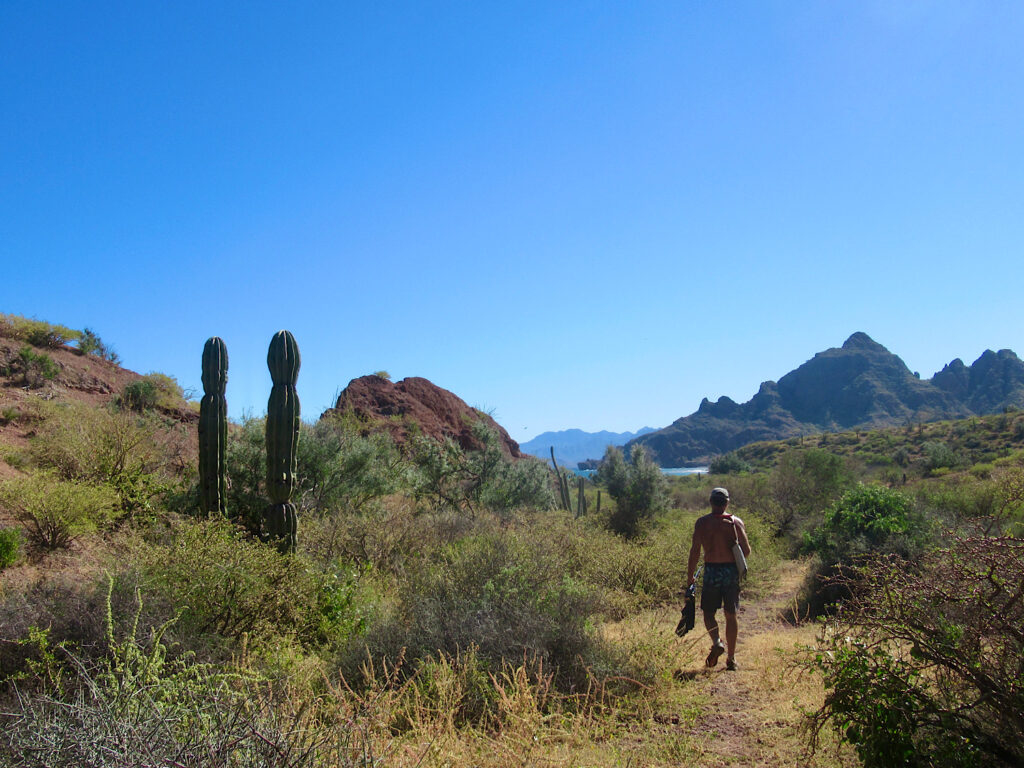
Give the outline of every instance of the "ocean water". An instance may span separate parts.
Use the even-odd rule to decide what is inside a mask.
[[[703,466],[701,467],[673,468],[661,468],[662,474],[674,476],[683,476],[696,474],[700,474],[704,475],[708,474],[708,466]]]
[[[661,468],[662,474],[670,476],[683,476],[697,474],[708,474],[708,467],[704,466],[702,467],[668,468]],[[596,470],[584,470],[574,469],[573,472],[578,476],[590,478],[595,474]]]

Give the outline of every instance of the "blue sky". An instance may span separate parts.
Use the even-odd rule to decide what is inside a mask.
[[[494,415],[520,441],[552,429],[622,430],[663,426],[695,409],[703,396],[748,400],[759,387],[860,329],[928,377],[956,356],[970,363],[986,348],[1024,350],[1021,253],[1024,238],[1024,3],[903,0],[438,3],[5,2],[0,9],[0,310],[96,330],[134,371],[163,371],[198,390],[202,342],[219,334],[230,349],[230,413],[263,413],[271,385],[264,361],[270,337],[281,327],[294,332],[304,356],[298,387],[306,418],[315,418],[351,378],[385,368],[395,377],[424,376]]]

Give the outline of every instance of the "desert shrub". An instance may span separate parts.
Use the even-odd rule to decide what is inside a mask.
[[[464,725],[498,725],[498,694],[489,664],[481,658],[477,649],[472,646],[453,655],[441,652],[422,659],[413,675],[402,689],[390,725],[395,730],[416,729],[426,727],[428,719],[432,727],[439,725],[448,732]]]
[[[644,448],[637,444],[632,447],[628,465],[624,460],[621,449],[613,446],[608,446],[594,480],[604,486],[616,504],[608,519],[608,526],[615,532],[628,537],[636,536],[643,522],[666,507],[668,499],[666,482],[658,466],[652,461]]]
[[[302,522],[301,549],[318,562],[328,562],[339,559],[361,568],[370,568],[382,573],[396,573],[403,569],[408,558],[416,556],[422,552],[428,519],[426,515],[415,515],[413,502],[405,497],[396,496],[357,515],[335,515],[305,518]]]
[[[192,462],[193,441],[185,436],[179,428],[168,428],[151,418],[141,417],[133,413],[93,407],[79,403],[68,403],[52,409],[39,427],[29,449],[35,464],[42,469],[51,470],[63,478],[108,486],[117,496],[119,514],[128,516],[151,515],[157,512],[157,499],[175,484],[174,475]]]
[[[119,357],[113,349],[103,342],[101,338],[89,328],[84,328],[79,338],[77,347],[80,354],[85,355],[92,355],[116,364],[119,362]]]
[[[223,519],[185,521],[175,526],[166,540],[142,544],[132,559],[138,564],[138,579],[144,593],[158,600],[180,619],[173,632],[177,638],[216,635],[239,644],[245,636],[254,644],[274,637],[293,638],[306,644],[320,642],[332,634],[343,635],[355,630],[359,618],[349,611],[355,592],[355,574],[346,567],[315,569],[301,557],[280,555],[275,549],[245,536],[239,529]]]
[[[25,680],[52,660],[52,645],[61,644],[71,648],[97,651],[106,642],[101,617],[107,590],[97,591],[92,576],[62,574],[36,575],[16,589],[6,590],[0,597],[0,682]]]
[[[481,448],[465,450],[449,438],[437,440],[421,435],[411,439],[411,458],[415,469],[412,479],[413,495],[439,509],[458,510],[476,513],[485,508],[500,512],[526,507],[546,509],[555,502],[549,477],[542,463],[530,459],[512,460],[502,449],[497,434],[482,421],[478,421],[471,430]]]
[[[667,564],[662,558],[652,557],[650,542],[646,536],[627,539],[603,527],[574,525],[565,520],[553,520],[545,523],[546,533],[562,553],[567,573],[596,589],[600,596],[593,609],[608,619],[617,620],[669,597],[677,591],[682,580],[680,569],[682,543]]]
[[[937,441],[927,441],[922,446],[923,457],[922,466],[928,472],[934,474],[943,469],[952,469],[963,463],[963,457],[945,442]]]
[[[66,481],[43,473],[28,477],[9,480],[0,485],[0,504],[24,526],[28,540],[32,545],[47,551],[65,548],[82,535],[95,531],[110,519],[117,502],[116,497],[106,488],[76,481]]]
[[[821,512],[853,484],[853,477],[842,458],[825,450],[812,448],[805,450],[786,451],[779,459],[770,476],[768,490],[775,503],[777,517],[772,520],[779,532],[794,546],[803,532],[820,522]]]
[[[629,539],[594,528],[568,527],[564,532],[552,524],[545,524],[546,535],[552,537],[567,559],[569,572],[603,590],[603,599],[598,609],[610,618],[620,619],[641,608],[676,603],[684,580],[694,526],[698,513],[671,511],[656,517],[642,535]],[[744,584],[744,594],[751,596],[767,594],[775,583],[780,558],[779,547],[772,528],[751,510],[738,508],[734,511],[743,519],[752,550],[749,577]]]
[[[16,378],[22,386],[32,389],[41,387],[48,381],[54,380],[59,372],[59,368],[49,355],[42,352],[37,352],[30,346],[26,345],[20,349],[17,355],[8,363],[3,372],[7,376]]]
[[[7,568],[13,565],[17,562],[20,555],[22,542],[22,535],[19,529],[4,527],[0,529],[0,570]]]
[[[806,656],[805,665],[823,674],[827,699],[814,718],[815,734],[829,724],[852,743],[866,766],[1015,766],[1024,764],[1024,743],[1018,737],[1024,725],[1024,691],[1020,679],[1024,641],[1019,630],[1023,625],[1024,541],[1012,538],[971,538],[958,540],[953,547],[928,553],[918,569],[908,570],[899,558],[886,558],[860,570],[858,584],[834,622],[827,625],[819,648]]]
[[[738,474],[752,471],[752,465],[734,452],[725,453],[714,457],[709,464],[708,471],[712,474]]]
[[[892,457],[893,462],[900,467],[906,468],[910,462],[910,454],[908,450],[905,446],[901,446],[895,450]]]
[[[299,484],[297,496],[300,509],[317,514],[325,514],[337,511],[348,513],[361,513],[374,502],[405,487],[407,483],[408,466],[387,434],[372,434],[364,436],[340,421],[323,420],[311,426],[304,426],[297,457]]]
[[[404,652],[410,661],[435,658],[440,651],[452,657],[473,647],[492,672],[500,669],[503,660],[521,663],[523,657],[541,659],[563,685],[583,682],[586,667],[600,662],[600,644],[588,621],[596,606],[595,590],[567,573],[565,559],[550,540],[526,540],[512,531],[499,529],[462,539],[439,549],[433,557],[409,564],[409,573],[393,598],[394,604],[369,623],[367,634],[349,650],[350,679],[358,677],[357,668],[369,655],[397,660]]]
[[[527,458],[513,461],[506,460],[499,464],[490,480],[482,486],[480,494],[480,502],[487,508],[500,513],[507,513],[517,509],[548,509],[554,504],[554,495],[551,487],[550,476],[543,462]]]
[[[0,318],[0,336],[24,342],[36,347],[57,348],[68,342],[79,338],[80,332],[61,325],[56,325],[43,321],[10,314],[2,314]]]
[[[44,766],[185,765],[220,767],[251,765],[297,768],[326,764],[342,766],[355,765],[353,755],[373,755],[368,742],[354,743],[359,730],[351,720],[342,725],[324,719],[320,706],[297,706],[286,696],[278,695],[254,676],[221,671],[185,657],[170,658],[163,640],[165,625],[143,637],[138,631],[138,612],[124,636],[117,636],[108,600],[106,627],[106,653],[98,659],[80,656],[73,648],[50,644],[45,634],[36,636],[46,648],[41,666],[51,673],[58,662],[68,674],[45,676],[39,690],[20,694],[2,717],[4,738],[0,742],[0,761],[13,768],[40,768]]]
[[[128,383],[123,389],[118,399],[119,406],[126,409],[141,412],[152,409],[173,410],[183,408],[186,404],[183,390],[174,377],[160,373],[150,373],[133,382]]]
[[[341,420],[323,420],[314,425],[302,424],[297,455],[297,482],[292,498],[302,516],[321,516],[338,513],[365,514],[384,497],[408,486],[409,468],[388,436],[383,434],[364,436]],[[258,536],[262,531],[263,517],[267,502],[265,487],[266,464],[265,418],[249,418],[229,434],[226,459],[228,486],[227,507],[229,515]]]
[[[265,491],[266,461],[265,434],[265,419],[249,417],[244,419],[237,430],[229,430],[226,452],[227,499],[226,504],[228,515],[254,535],[261,535],[264,511],[268,503]],[[305,442],[300,438],[299,446]],[[294,494],[292,498],[296,498],[301,494]],[[198,494],[194,494],[197,502]]]
[[[970,478],[939,478],[916,485],[913,490],[917,504],[935,519],[940,520],[951,526],[955,526],[965,521],[983,518],[994,514],[998,503],[998,488],[995,482]]]
[[[905,558],[920,551],[928,539],[928,523],[914,508],[911,498],[901,492],[881,486],[860,485],[847,493],[826,512],[822,525],[806,537],[808,548],[817,553],[828,563],[850,563],[857,557],[869,553],[894,552]]]
[[[423,435],[416,435],[409,442],[410,452],[415,471],[413,478],[413,495],[419,501],[425,501],[435,508],[459,511],[468,508],[472,511],[469,485],[471,481],[466,463],[465,452],[450,438],[435,440]]]
[[[970,474],[977,479],[986,480],[991,478],[994,467],[989,463],[977,463],[970,468]]]
[[[932,524],[914,505],[912,499],[902,492],[884,487],[861,484],[844,494],[825,514],[822,524],[805,536],[805,549],[818,555],[819,563],[808,586],[808,602],[812,613],[816,614],[849,594],[849,575],[856,564],[867,556],[892,555],[906,562],[917,558],[933,540]]]

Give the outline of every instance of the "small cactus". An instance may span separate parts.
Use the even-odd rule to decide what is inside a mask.
[[[227,406],[225,394],[227,381],[228,359],[226,347],[222,339],[215,336],[205,342],[202,357],[202,382],[204,393],[200,405],[200,415],[198,429],[199,451],[199,484],[201,509],[207,516],[217,513],[222,514],[226,513],[226,478],[225,465],[227,434]]]
[[[297,465],[297,451],[300,423],[300,405],[296,389],[296,385],[300,364],[300,355],[295,339],[290,332],[283,330],[276,333],[270,344],[267,361],[273,383],[268,405],[266,425],[267,489],[270,503],[266,516],[266,528],[270,538],[276,541],[280,552],[294,552],[297,540],[297,516],[295,506],[290,500],[294,488]]]

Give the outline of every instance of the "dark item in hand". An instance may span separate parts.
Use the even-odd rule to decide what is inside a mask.
[[[684,636],[695,627],[695,606],[696,584],[693,584],[688,587],[683,608],[681,617],[675,629],[675,634],[680,637]]]

